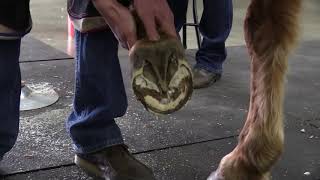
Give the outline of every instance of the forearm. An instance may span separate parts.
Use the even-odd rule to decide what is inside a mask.
[[[101,10],[105,8],[119,8],[120,5],[125,7],[129,7],[131,5],[132,1],[133,0],[92,0],[93,3],[97,9],[101,9]]]
[[[120,14],[117,12],[120,6],[122,5],[118,3],[117,0],[92,0],[93,3],[96,8],[103,17],[107,17],[111,15]]]

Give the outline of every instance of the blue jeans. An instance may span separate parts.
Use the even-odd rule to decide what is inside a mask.
[[[232,25],[233,15],[233,7],[232,0],[203,0],[204,9],[199,26],[203,39],[200,49],[196,52],[196,60],[197,62],[195,66],[196,67],[208,70],[208,71],[220,74],[222,73],[222,67],[227,55],[225,46],[225,42],[230,33]],[[175,24],[177,32],[179,32],[183,25],[188,5],[188,0],[167,0],[175,17]]]
[[[67,129],[73,141],[75,149],[77,153],[87,153],[97,151],[109,146],[123,143],[121,132],[113,118],[124,116],[127,108],[127,99],[124,86],[118,56],[118,42],[111,30],[106,30],[99,32],[81,33],[77,31],[75,35],[76,47],[76,71],[75,94],[73,106],[73,110],[67,122]]]
[[[225,42],[230,33],[232,25],[233,13],[233,7],[232,0],[203,0],[204,8],[200,23],[200,31],[203,37],[203,40],[200,48],[196,54],[196,67],[202,68],[215,73],[221,74],[222,72],[223,63],[225,60],[227,55],[225,46]]]

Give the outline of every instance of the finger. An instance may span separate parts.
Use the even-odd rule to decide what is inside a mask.
[[[127,50],[129,50],[129,48],[127,44],[123,42],[120,42],[121,47]]]
[[[129,50],[131,49],[137,40],[136,33],[135,35],[129,36],[127,40],[127,46]]]
[[[111,29],[114,35],[121,47],[126,48],[124,49],[129,49],[127,45],[127,42],[125,34],[122,32],[120,32],[115,29]]]
[[[161,30],[166,34],[173,37],[178,37],[177,34],[175,27],[174,20],[174,16],[172,11],[171,10],[167,1],[164,1],[159,4],[160,5],[158,6],[162,8],[158,8],[158,12],[156,16],[156,21],[159,25]]]
[[[118,31],[115,31],[114,34],[118,41],[122,47],[128,50],[134,45],[137,40],[136,33],[136,31],[126,31],[122,32]],[[127,30],[129,30],[128,28]]]
[[[114,33],[114,34],[122,48],[129,49],[129,48],[125,39],[124,36],[116,33]]]
[[[174,23],[170,22],[166,22],[160,19],[158,19],[157,22],[159,23],[160,27],[160,28],[162,31],[164,33],[168,35],[173,37],[177,37],[177,34]]]
[[[173,37],[177,37],[177,33],[175,27],[174,21],[174,17],[172,12],[167,4],[164,4],[163,13],[159,13],[156,17],[157,23],[159,24],[160,28],[164,33]],[[164,18],[163,16],[164,14]]]
[[[141,19],[144,25],[146,33],[149,39],[150,40],[152,41],[156,41],[160,39],[159,33],[158,33],[156,25],[155,19],[154,17],[150,18],[152,17],[141,17]]]

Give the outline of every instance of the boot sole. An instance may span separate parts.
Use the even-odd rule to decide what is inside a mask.
[[[88,175],[96,180],[105,180],[104,174],[103,173],[99,168],[99,167],[92,163],[84,159],[79,157],[80,156],[75,155],[75,159],[74,160],[75,164],[79,167]],[[118,177],[114,177],[114,179],[121,180],[131,180],[135,179],[135,178],[124,176],[116,176]],[[141,178],[141,180],[157,180],[153,177],[151,178]],[[143,164],[143,166],[148,167]]]
[[[209,87],[221,79],[221,75],[220,77],[214,78],[210,81],[207,83],[201,85],[193,86],[194,89],[200,89]]]

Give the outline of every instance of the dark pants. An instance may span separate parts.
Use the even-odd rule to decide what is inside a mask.
[[[16,140],[18,134],[19,128],[19,106],[20,100],[21,80],[19,63],[20,45],[21,40],[12,40],[8,41],[0,40],[0,161],[3,155],[12,148]]]

